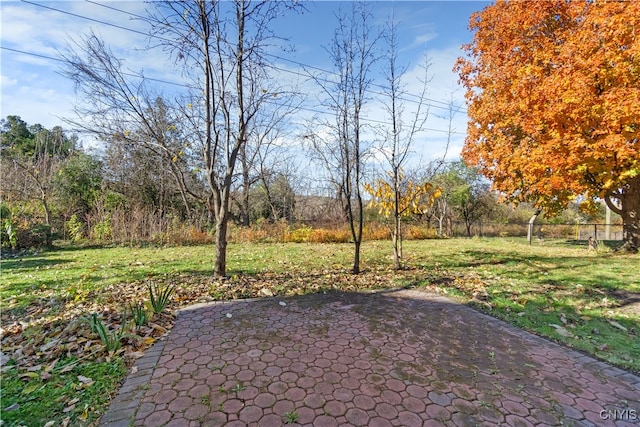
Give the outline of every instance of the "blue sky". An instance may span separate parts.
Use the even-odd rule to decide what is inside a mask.
[[[145,52],[146,39],[139,34],[114,27],[114,25],[144,31],[139,21],[132,20],[127,14],[111,9],[107,6],[142,15],[146,5],[136,1],[120,1],[110,2],[96,0],[92,1],[47,1],[34,4],[24,2],[0,1],[1,36],[0,45],[1,92],[0,117],[18,115],[29,124],[39,123],[49,128],[58,125],[66,126],[60,117],[69,117],[77,100],[72,83],[59,74],[62,64],[55,60],[67,44],[92,30],[100,34],[117,56],[125,60],[126,66],[133,70],[144,69],[147,76],[170,81],[180,81],[179,73],[161,51]],[[461,108],[451,123],[455,131],[451,138],[449,157],[456,157],[462,146],[466,124],[463,91],[457,84],[457,77],[451,70],[457,57],[461,55],[460,46],[472,39],[467,27],[471,13],[483,9],[489,2],[469,1],[413,1],[397,2],[379,1],[370,3],[377,24],[383,25],[393,7],[400,26],[401,64],[408,68],[407,76],[417,72],[425,53],[431,62],[430,72],[432,77],[428,95],[431,106],[427,125],[430,130],[424,136],[416,149],[427,159],[441,155],[446,141],[449,120],[442,117],[448,114],[446,104],[451,100]],[[278,21],[277,34],[287,37],[295,48],[295,53],[277,53],[286,61],[278,60],[280,68],[300,72],[302,64],[326,69],[330,68],[330,58],[324,47],[329,45],[336,26],[335,14],[339,7],[349,6],[347,2],[306,2],[308,11],[301,15],[289,16]],[[369,113],[372,117],[378,114],[374,105]]]

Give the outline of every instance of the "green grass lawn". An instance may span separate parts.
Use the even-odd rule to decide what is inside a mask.
[[[2,259],[0,297],[3,334],[2,346],[3,360],[1,412],[4,425],[58,425],[66,422],[81,425],[95,423],[103,413],[125,375],[129,356],[153,343],[159,334],[148,328],[136,338],[132,329],[120,351],[109,354],[82,319],[93,313],[100,314],[111,331],[122,324],[122,311],[129,303],[147,301],[149,284],[174,285],[175,291],[169,308],[174,309],[202,300],[288,295],[331,290],[356,290],[407,286],[422,287],[441,293],[525,329],[593,355],[625,369],[640,373],[640,255],[617,254],[605,248],[598,253],[588,252],[585,246],[563,241],[536,242],[531,246],[521,239],[451,239],[444,240],[407,241],[404,248],[407,270],[393,272],[390,242],[364,242],[362,250],[362,274],[356,277],[348,273],[351,264],[352,246],[348,244],[231,244],[228,253],[228,279],[222,280],[211,277],[214,250],[212,246],[83,248],[67,247],[22,257]]]

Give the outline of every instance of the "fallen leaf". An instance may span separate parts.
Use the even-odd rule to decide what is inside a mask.
[[[40,384],[36,384],[38,383],[34,384],[28,385],[24,387],[21,393],[23,395],[27,395],[32,393],[37,390],[40,386]]]
[[[85,404],[85,407],[82,413],[79,418],[83,421],[87,420],[88,416],[88,404]]]
[[[56,346],[60,343],[60,340],[58,339],[53,339],[44,345],[40,347],[40,352],[46,352]]]
[[[615,321],[609,320],[608,319],[608,323],[617,328],[623,331],[627,332],[628,330],[627,328]]]
[[[81,375],[77,375],[79,376],[77,377],[79,381],[85,384],[93,383],[93,380],[90,378]]]
[[[136,359],[140,358],[144,356],[144,352],[140,351],[135,351],[137,352],[132,352],[127,355],[131,357],[135,359]]]
[[[72,363],[67,365],[62,368],[61,368],[59,372],[62,373],[68,372],[72,370],[76,367],[78,363],[76,362],[77,363]]]
[[[260,291],[260,293],[268,297],[273,297],[274,295],[272,291],[270,289],[266,288],[262,288]]]
[[[554,327],[557,333],[562,336],[565,337],[571,337],[572,335],[568,330],[563,327],[559,325],[553,324],[549,324],[549,326]]]
[[[20,405],[17,403],[15,403],[11,405],[4,409],[5,412],[8,412],[16,410],[20,408]]]
[[[36,372],[26,372],[22,374],[21,373],[20,377],[34,378],[35,379],[40,378],[40,375]]]
[[[54,360],[47,365],[44,370],[48,373],[52,371],[57,363],[58,363],[59,359],[60,358],[58,358]]]
[[[162,333],[166,333],[167,331],[167,329],[155,323],[151,323],[150,321],[149,326],[156,330],[160,331]]]

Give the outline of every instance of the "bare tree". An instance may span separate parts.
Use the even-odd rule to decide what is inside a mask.
[[[214,274],[223,277],[226,273],[227,228],[230,217],[230,199],[235,177],[237,161],[249,137],[252,123],[259,111],[274,97],[258,84],[267,80],[268,63],[265,53],[269,41],[276,38],[269,26],[290,5],[283,2],[237,0],[230,2],[191,0],[180,2],[167,1],[151,3],[156,10],[147,12],[145,20],[150,26],[151,48],[161,47],[182,66],[189,93],[178,100],[175,110],[177,131],[181,136],[182,150],[169,152],[171,159],[179,159],[187,152],[198,153],[198,164],[192,166],[206,183],[204,201],[215,220],[216,234]],[[157,133],[148,111],[156,97],[146,88],[144,76],[140,73],[135,80],[122,70],[122,64],[108,50],[99,38],[93,34],[80,46],[85,54],[85,60],[74,54],[66,56],[68,73],[85,93],[91,103],[82,116],[93,118],[85,127],[103,132],[120,129],[119,137],[129,137],[128,130],[142,126],[150,133],[145,141],[160,150],[168,150],[169,146],[163,143],[165,135]],[[198,196],[188,186],[183,186],[184,191],[194,197]],[[176,167],[182,163],[173,160],[168,166]],[[176,170],[176,176],[179,180],[181,171]]]
[[[16,116],[8,116],[7,120],[1,119],[0,124],[0,141],[3,178],[3,184],[2,193],[14,199],[28,201],[37,200],[43,209],[44,223],[48,226],[52,226],[52,215],[51,200],[55,192],[56,182],[54,178],[66,160],[76,148],[76,137],[68,138],[61,127],[56,126],[52,130],[48,130],[37,124],[28,128],[26,123]]]
[[[372,68],[378,59],[375,48],[379,35],[373,32],[370,23],[372,17],[364,2],[351,4],[350,15],[345,15],[341,10],[338,15],[338,24],[329,52],[333,61],[335,77],[327,78],[316,77],[315,82],[320,85],[326,98],[323,102],[331,109],[334,118],[321,123],[328,129],[329,137],[322,137],[314,133],[311,138],[314,154],[325,167],[341,201],[354,244],[354,258],[352,272],[357,275],[360,271],[360,251],[364,221],[363,184],[364,163],[366,152],[364,137],[363,111],[372,81]]]
[[[236,0],[232,2],[209,2],[199,0],[188,2],[165,2],[151,20],[155,31],[164,36],[160,43],[184,63],[186,75],[193,80],[193,84],[197,89],[193,96],[187,116],[194,123],[195,138],[203,155],[205,178],[210,190],[210,198],[216,221],[215,238],[216,254],[214,275],[224,276],[226,272],[227,229],[230,216],[230,203],[237,162],[246,146],[255,118],[273,98],[273,94],[260,84],[268,80],[268,62],[265,53],[269,40],[275,38],[269,27],[288,5],[282,2]]]
[[[239,155],[240,165],[240,181],[237,189],[232,196],[234,203],[238,211],[238,222],[247,227],[250,223],[251,202],[250,198],[252,187],[259,184],[266,192],[269,200],[272,181],[274,176],[283,174],[290,177],[292,170],[291,165],[293,161],[282,142],[289,134],[289,119],[292,113],[296,111],[300,103],[300,96],[291,88],[273,87],[272,79],[268,82],[264,82],[263,93],[268,93],[273,97],[255,117],[245,145],[241,150]],[[267,85],[271,89],[266,89]]]
[[[411,148],[416,138],[423,133],[429,113],[427,101],[427,91],[431,78],[429,74],[430,63],[426,55],[422,67],[423,77],[419,79],[420,91],[416,95],[415,104],[411,112],[407,111],[406,98],[408,94],[405,79],[407,68],[399,66],[398,61],[399,47],[397,37],[399,24],[393,15],[389,21],[385,37],[387,44],[387,53],[384,58],[386,83],[385,90],[384,109],[387,113],[389,124],[378,128],[382,135],[382,142],[380,149],[388,164],[389,168],[390,188],[393,193],[391,214],[393,220],[392,239],[395,269],[401,269],[402,247],[401,219],[409,206],[414,205],[413,201],[405,198],[417,198],[426,192],[426,187],[421,191],[412,191],[408,193],[404,190],[414,186],[406,181],[403,171],[411,153]]]
[[[143,73],[134,73],[125,69],[122,61],[118,60],[101,38],[92,32],[62,54],[66,64],[64,74],[75,82],[77,91],[83,95],[84,102],[75,105],[76,118],[68,118],[66,121],[75,127],[92,134],[111,145],[117,145],[124,154],[129,147],[132,154],[141,148],[162,164],[161,175],[168,172],[179,190],[187,215],[190,215],[190,204],[192,200],[205,200],[205,195],[201,188],[190,185],[188,177],[192,167],[187,160],[190,152],[188,144],[178,127],[179,121],[176,109],[159,93],[149,89]]]

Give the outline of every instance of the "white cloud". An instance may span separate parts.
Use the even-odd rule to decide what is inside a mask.
[[[144,70],[146,76],[174,82],[182,81],[181,73],[162,49],[146,50],[148,42],[146,36],[114,27],[120,26],[146,32],[145,25],[125,14],[88,2],[67,1],[63,2],[45,2],[41,5],[63,9],[68,12],[112,24],[107,25],[24,3],[2,3],[2,46],[39,55],[54,57],[72,40],[78,41],[92,30],[100,34],[114,54],[125,61],[125,68],[134,71]],[[1,50],[3,64],[1,108],[4,114],[19,114],[29,123],[40,123],[48,127],[61,124],[57,116],[69,116],[76,100],[73,94],[73,84],[58,74],[62,65],[57,61]],[[445,103],[452,97],[457,106],[464,106],[463,91],[457,86],[457,78],[451,70],[460,53],[458,44],[426,50],[432,63],[431,72],[434,78],[429,88],[428,98],[434,100],[427,127],[439,131],[428,131],[415,146],[416,156],[429,159],[441,153],[446,142],[449,121],[441,116],[448,114]],[[416,55],[437,42],[441,36],[436,31],[435,2],[398,2],[398,20],[404,23],[400,28],[402,35],[402,56],[416,62]],[[278,66],[291,72],[274,72],[275,86],[297,86],[309,99],[292,120],[298,124],[308,123],[317,113],[311,110],[326,111],[319,104],[316,96],[320,91],[316,84],[296,74],[303,70],[292,62],[281,62]],[[316,33],[310,26],[309,31],[314,33],[310,39],[291,40],[298,46],[298,55],[292,57],[319,66],[330,63],[329,55],[321,46],[330,41],[335,23],[327,19],[321,33]],[[407,76],[409,94],[419,93],[420,64],[412,62]],[[137,14],[144,15],[144,9],[152,6],[136,1],[104,3]],[[466,114],[458,113],[451,123],[456,132],[464,133],[466,129]],[[370,104],[368,118],[381,121],[386,119],[380,104]],[[449,155],[458,154],[465,135],[454,134],[451,139]],[[173,91],[172,86],[159,86],[167,91]],[[279,56],[290,57],[280,52],[273,52]],[[325,17],[333,16],[325,11]],[[407,103],[408,108],[415,104]]]
[[[0,83],[2,87],[4,87],[15,86],[18,82],[18,80],[13,78],[11,78],[3,74],[3,75],[0,76]]]

